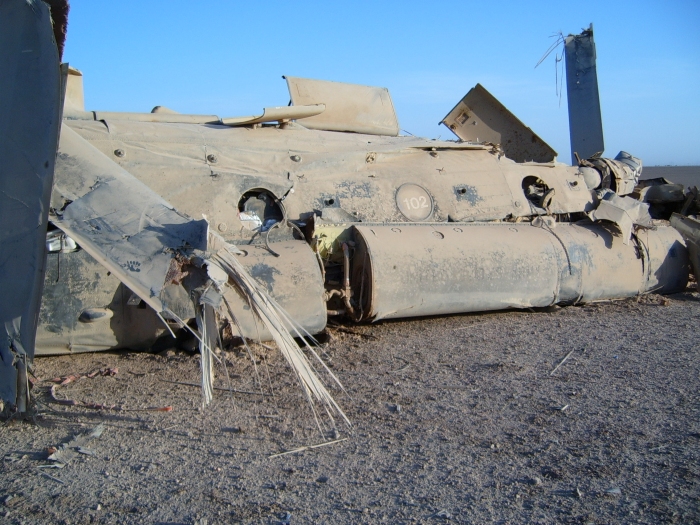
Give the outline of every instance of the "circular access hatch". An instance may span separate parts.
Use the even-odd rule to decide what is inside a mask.
[[[432,197],[426,189],[419,185],[411,183],[407,183],[400,186],[396,193],[396,204],[400,212],[409,220],[414,222],[418,222],[426,220],[432,215],[434,208]]]

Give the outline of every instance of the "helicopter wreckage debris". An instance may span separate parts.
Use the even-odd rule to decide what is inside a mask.
[[[29,375],[34,355],[150,346],[163,333],[196,338],[201,355],[202,402],[206,405],[213,397],[214,368],[224,329],[243,340],[273,340],[295,374],[321,428],[314,404],[320,402],[334,429],[336,417],[351,424],[316,371],[342,391],[342,386],[311,344],[332,316],[364,321],[514,308],[545,307],[684,290],[688,281],[689,257],[698,273],[698,193],[661,180],[640,183],[642,161],[622,151],[612,160],[579,148],[573,167],[555,162],[556,152],[478,84],[441,121],[461,139],[456,142],[402,136],[388,89],[286,76],[291,105],[267,108],[254,116],[223,118],[213,115],[183,115],[158,105],[150,114],[84,111],[82,73],[59,62],[48,7],[42,2],[2,2],[1,33],[15,47],[0,56],[4,70],[28,72],[21,79],[3,79],[17,104],[2,102],[3,121],[21,123],[20,146],[12,150],[2,139],[0,241],[21,256],[8,262],[2,283],[34,283],[16,290],[17,305],[2,304],[0,321],[7,335],[0,338],[0,398],[19,414],[29,410]],[[568,61],[569,50],[579,46],[587,68],[595,66],[592,28],[567,39],[567,76],[577,74]],[[599,97],[589,74],[583,97]],[[572,145],[586,125],[572,120]],[[38,61],[22,54],[24,48],[37,50]],[[24,184],[40,173],[41,187]],[[18,204],[32,203],[29,213]]]

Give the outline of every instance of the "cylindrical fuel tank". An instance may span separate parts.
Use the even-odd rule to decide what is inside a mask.
[[[575,224],[561,223],[549,225],[540,220],[540,226],[524,223],[452,223],[429,225],[396,224],[355,226],[356,249],[353,259],[352,287],[363,319],[395,318],[514,308],[543,307],[558,303],[571,303],[628,297],[647,292],[668,293],[685,289],[688,276],[688,254],[680,235],[672,228],[665,226],[644,232],[627,245],[613,228],[590,223]]]

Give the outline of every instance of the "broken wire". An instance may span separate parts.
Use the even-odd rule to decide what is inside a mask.
[[[555,53],[555,93],[559,100],[559,105],[561,106],[562,93],[563,91],[564,65],[563,61],[564,57],[564,52],[562,51],[561,55]],[[565,38],[561,31],[549,36],[557,39],[553,42],[534,67],[536,68],[547,59],[549,55],[556,51],[559,46],[563,46],[565,43]]]

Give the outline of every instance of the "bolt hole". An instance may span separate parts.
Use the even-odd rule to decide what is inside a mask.
[[[331,206],[331,205],[335,204],[335,199],[333,198],[327,198],[329,199],[325,199],[325,201],[324,201],[327,206]]]
[[[460,194],[465,194],[467,193],[467,189],[465,188],[460,188],[459,191]]]

